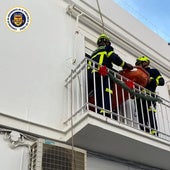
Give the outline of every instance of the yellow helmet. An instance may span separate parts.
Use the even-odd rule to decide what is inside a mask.
[[[140,56],[142,57],[138,57],[136,61],[139,62],[150,62],[150,58],[149,60],[148,56]]]
[[[110,38],[105,34],[101,34],[97,40],[97,45],[99,45],[101,41],[108,42],[110,43]]]

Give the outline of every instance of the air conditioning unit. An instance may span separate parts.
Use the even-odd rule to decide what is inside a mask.
[[[29,170],[86,170],[86,151],[78,148],[74,147],[61,143],[53,141],[42,139],[38,139],[31,147],[30,155]]]

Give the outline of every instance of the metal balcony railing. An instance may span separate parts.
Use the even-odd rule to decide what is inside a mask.
[[[131,127],[142,131],[145,133],[152,134],[160,138],[170,141],[170,101],[166,100],[162,98],[158,95],[152,93],[136,83],[126,78],[117,72],[118,71],[109,70],[109,73],[104,76],[100,75],[106,73],[104,68],[99,75],[98,68],[99,68],[98,64],[87,58],[86,58],[73,70],[71,70],[71,73],[65,81],[66,83],[65,85],[67,93],[67,105],[68,117],[67,121],[69,121],[84,113],[88,111],[92,111],[96,113],[117,121],[121,123]],[[107,94],[105,91],[105,82],[108,86]],[[89,60],[92,63],[89,67]]]

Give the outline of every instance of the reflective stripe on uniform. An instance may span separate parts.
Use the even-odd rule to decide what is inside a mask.
[[[123,67],[125,64],[125,62],[123,61],[120,66],[121,67]]]
[[[155,130],[151,130],[150,134],[155,135],[156,135],[157,131]]]
[[[151,107],[149,107],[148,110],[149,112],[153,111],[151,112],[156,112],[156,109]]]
[[[105,111],[106,110],[102,109],[101,108],[100,113],[105,113]]]
[[[156,80],[156,85],[159,85],[159,79],[163,77],[159,75],[160,76],[157,76],[155,80]],[[150,77],[150,80],[154,80],[154,78],[152,77]]]
[[[91,71],[91,73],[98,72],[98,70],[94,69]]]
[[[107,88],[106,87],[105,91],[111,94],[113,94],[113,91],[111,89]]]
[[[101,52],[99,52],[91,58],[92,60],[98,56],[100,56],[99,61],[99,62],[98,65],[99,63],[98,70],[99,68],[103,63],[104,57],[106,54],[107,56],[107,52],[105,51]],[[88,69],[90,69],[90,68],[92,64],[92,63],[90,60],[88,63]]]
[[[87,69],[90,69],[91,67],[91,63],[93,62],[89,61],[88,64]]]
[[[159,85],[159,79],[163,77],[159,75],[159,76],[156,77],[156,85]]]
[[[115,52],[111,51],[106,55],[109,57]]]
[[[104,113],[110,114],[112,113],[106,110],[102,109],[100,111],[100,114],[106,114]]]
[[[103,64],[104,56],[107,55],[107,52],[102,52],[98,53],[100,56],[99,62],[99,66],[101,66]]]

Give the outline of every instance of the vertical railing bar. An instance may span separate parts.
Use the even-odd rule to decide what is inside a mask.
[[[153,119],[153,123],[154,129],[152,129],[157,131],[158,129],[156,128],[159,128],[155,126],[157,126],[156,113],[155,111],[156,109],[154,106],[153,102],[151,102],[151,110]],[[156,98],[156,94],[154,94],[155,99]],[[152,127],[151,126],[151,128],[152,128]]]
[[[112,106],[112,98],[113,92],[112,94],[110,93],[109,92],[109,97],[110,109],[110,113],[109,113],[112,120],[113,118],[112,111],[113,113]],[[111,85],[110,77],[108,77],[108,85],[109,89],[114,90],[112,89],[111,88],[110,83]]]
[[[149,132],[151,132],[151,126],[150,117],[149,108],[150,110],[147,99],[146,101],[146,107],[148,120],[148,124],[147,127],[149,128]],[[146,95],[151,96],[151,93],[145,90],[145,95],[148,96]],[[150,95],[147,94],[148,92],[149,94]],[[151,100],[150,102],[152,103]],[[152,105],[152,104],[151,103],[151,105]],[[150,105],[150,107],[151,107],[151,106]]]
[[[143,102],[142,98],[140,98],[140,102],[142,114],[143,127],[145,132],[146,132],[146,128],[144,116],[143,106]],[[140,93],[142,93],[140,86],[139,89]]]
[[[165,111],[161,113],[165,113],[163,114],[164,120],[164,133],[168,133],[168,118],[166,114],[166,108],[165,110],[162,104],[161,109]]]
[[[137,118],[137,125],[138,129],[140,129],[139,120],[138,112],[137,105],[137,98],[138,97],[134,96],[134,101],[135,111]],[[139,91],[140,87],[136,85],[134,91],[134,93],[136,88],[136,91]]]
[[[75,95],[73,87],[74,89],[74,81],[73,83],[74,79],[73,77],[75,76],[73,76],[74,72],[74,70],[71,70],[72,74],[71,75],[71,113],[72,115],[75,111],[75,99],[74,101]]]
[[[123,122],[125,122],[125,124],[127,124],[127,120],[126,111],[125,106],[126,108],[125,101],[125,92],[126,90],[122,88],[122,94],[123,104],[122,102],[123,108],[123,114],[122,112],[123,116],[122,114]],[[123,82],[127,80],[127,79],[122,76],[121,77],[121,81]]]
[[[76,106],[75,105],[76,111],[75,111],[76,113],[79,107],[79,100],[80,102],[79,97],[80,90],[79,87],[80,89],[79,82],[79,76],[77,72],[75,72],[76,77],[75,80],[75,86],[76,88],[74,89],[78,89],[74,92],[77,93],[75,95],[76,97],[75,102],[76,102],[75,104]]]
[[[80,91],[81,95],[80,99],[81,103],[80,101],[80,106],[82,107],[84,103],[84,93],[83,89],[86,89],[84,88],[83,77],[84,70],[82,67],[80,74]],[[83,113],[83,108],[81,111],[82,115]]]
[[[167,109],[169,108],[164,108],[166,109],[167,121],[169,133],[170,135],[170,119],[169,121],[170,116],[168,116],[168,113]],[[170,107],[169,109],[169,114],[170,112]]]
[[[158,131],[162,132],[161,131],[161,127],[162,129],[160,117],[161,113],[161,104],[158,104],[157,107],[157,119],[158,127]]]
[[[98,104],[97,103],[96,90],[96,77],[95,76],[96,72],[94,71],[93,72],[93,84],[94,98],[94,105],[97,106]],[[93,61],[93,70],[96,70],[95,69],[95,64]],[[97,114],[97,107],[95,107],[95,111]]]
[[[129,92],[128,94],[129,101],[128,104],[129,102],[130,115],[130,119],[132,123],[131,124],[132,127],[134,127],[134,122],[133,115],[132,106],[132,102],[131,97]]]
[[[103,87],[103,76],[100,76],[101,79],[101,92],[102,92],[102,108],[104,110],[104,114],[103,114],[105,116],[106,114],[105,113],[106,110],[105,110],[105,102],[104,102],[104,89],[103,88],[105,88]],[[103,113],[103,112],[102,113]]]
[[[115,89],[116,101],[117,115],[117,119],[119,123],[120,121],[120,114],[119,107],[118,94],[118,90],[117,83],[115,83]],[[117,75],[119,74],[115,73],[114,72],[114,77],[118,78],[116,77],[119,77]]]
[[[165,134],[165,126],[163,125],[165,125],[163,113],[161,111],[161,113],[163,124],[162,128],[163,126],[163,131]],[[162,106],[161,109],[162,111]]]
[[[89,89],[88,84],[88,72],[87,74],[88,70],[87,60],[88,61],[87,59],[84,60],[85,64],[84,62],[85,66],[85,85],[86,83],[85,90],[86,88],[85,93],[86,97],[87,109],[89,112],[89,97],[88,90],[89,92],[88,87]]]

